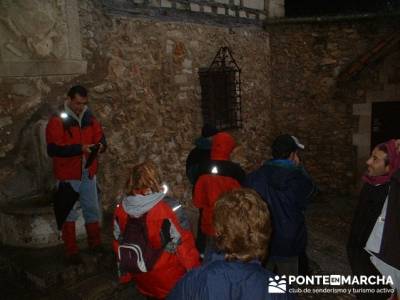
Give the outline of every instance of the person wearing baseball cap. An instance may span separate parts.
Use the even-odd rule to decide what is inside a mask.
[[[297,164],[300,163],[299,155],[298,154],[298,150],[305,150],[305,145],[301,144],[297,137],[288,134],[285,134],[278,136],[274,141],[271,148],[272,148],[272,154],[274,158],[283,159],[288,158],[293,161]]]
[[[268,269],[281,275],[299,275],[299,257],[305,256],[307,241],[307,232],[305,222],[304,212],[312,195],[316,192],[316,187],[311,179],[302,166],[299,152],[304,150],[305,146],[295,136],[288,134],[284,134],[277,137],[274,141],[271,147],[273,159],[267,161],[258,169],[247,176],[245,185],[255,190],[267,203],[271,212],[273,227],[274,228],[271,239],[270,254],[267,264]]]

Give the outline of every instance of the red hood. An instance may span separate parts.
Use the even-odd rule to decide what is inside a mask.
[[[229,160],[231,152],[232,152],[236,145],[235,141],[231,135],[225,132],[221,132],[213,136],[212,140],[211,155],[211,159],[214,160]]]

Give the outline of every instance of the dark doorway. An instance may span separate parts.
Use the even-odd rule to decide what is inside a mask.
[[[390,139],[396,138],[400,138],[400,102],[377,102],[372,104],[372,110],[371,133],[371,150],[377,145]]]

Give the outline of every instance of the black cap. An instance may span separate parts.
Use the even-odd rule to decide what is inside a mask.
[[[210,137],[218,133],[219,132],[217,128],[214,126],[209,124],[205,124],[202,128],[202,133],[200,134],[204,137]]]
[[[291,153],[299,149],[305,149],[304,145],[300,143],[298,139],[294,136],[288,134],[284,134],[277,137],[274,141],[271,148],[272,148],[272,154],[274,158],[287,158],[290,154]]]

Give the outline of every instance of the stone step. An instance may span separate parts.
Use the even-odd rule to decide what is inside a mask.
[[[86,248],[80,252],[84,263],[76,266],[66,265],[64,262],[63,251],[62,247],[55,247],[38,250],[39,249],[25,249],[1,246],[0,249],[0,273],[1,277],[0,282],[0,287],[2,291],[2,297],[9,300],[16,299],[55,299],[59,300],[68,299],[78,299],[92,300],[115,299],[121,300],[126,299],[131,299],[144,300],[145,298],[139,294],[132,283],[124,285],[119,284],[116,271],[116,267],[113,255],[111,251],[102,256],[90,254]]]
[[[84,278],[100,272],[107,268],[113,271],[113,265],[115,265],[111,252],[103,257],[91,255],[87,250],[80,251],[83,260],[83,264],[77,265],[67,265],[64,260],[64,256],[62,247],[55,247],[43,249],[25,249],[2,246],[0,252],[2,257],[7,259],[8,265],[13,274],[18,274],[19,277],[24,276],[23,280],[32,285],[32,287],[38,290],[44,290],[57,285],[61,285],[72,284],[79,281]]]
[[[2,204],[0,208],[0,243],[11,246],[26,248],[47,248],[62,244],[62,241],[55,220],[53,207],[49,199],[44,196],[33,196],[15,203]],[[82,238],[86,236],[85,232],[84,221],[80,208],[78,208],[79,216],[76,225],[77,236]]]
[[[100,300],[107,299],[131,299],[144,300],[132,283],[122,285],[118,283],[116,264],[111,248],[112,237],[111,228],[111,217],[107,216],[103,225],[102,238],[105,249],[105,255],[95,255],[89,252],[85,239],[77,241],[84,264],[75,266],[65,264],[63,245],[39,249],[13,247],[0,244],[0,288],[2,292],[1,299],[11,300],[16,299],[55,299],[59,300],[70,299]]]
[[[79,282],[69,286],[64,286],[48,290],[43,300],[49,300],[53,299],[62,300],[67,300],[71,299],[80,300],[126,300],[146,300],[146,298],[138,293],[133,284],[128,284],[122,285],[117,282],[115,277],[109,273],[105,272],[87,278]]]

